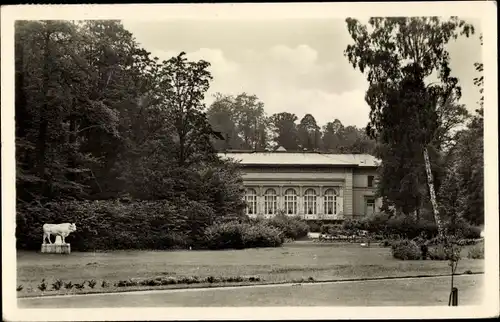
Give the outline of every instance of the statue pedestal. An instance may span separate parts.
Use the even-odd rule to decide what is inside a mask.
[[[71,251],[70,244],[42,244],[41,249],[41,253],[46,253],[65,254],[70,254]]]

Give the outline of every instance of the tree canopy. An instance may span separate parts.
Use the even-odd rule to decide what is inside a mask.
[[[429,155],[429,150],[435,150],[438,154],[449,138],[450,132],[466,118],[467,114],[463,107],[455,103],[461,96],[461,89],[457,78],[452,76],[449,65],[450,57],[446,46],[451,40],[463,35],[468,36],[474,33],[474,27],[454,16],[444,20],[437,17],[414,17],[386,18],[369,18],[367,26],[352,18],[346,19],[347,28],[354,42],[346,47],[345,55],[354,68],[366,75],[369,85],[365,98],[370,108],[370,121],[367,127],[367,133],[385,148],[378,149],[378,155],[382,160],[382,187],[400,187],[400,189],[385,190],[386,200],[407,213],[417,210],[422,189],[418,188],[422,182],[420,174],[424,168],[427,177],[428,193],[433,206],[435,219],[441,234],[443,230],[435,196],[435,175]],[[416,201],[408,204],[403,201],[407,197]],[[437,81],[429,82],[431,75],[436,75]]]

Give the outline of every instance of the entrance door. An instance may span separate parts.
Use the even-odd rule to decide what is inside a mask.
[[[374,198],[367,198],[366,201],[365,210],[365,214],[366,216],[370,216],[374,214],[375,210],[375,202]]]

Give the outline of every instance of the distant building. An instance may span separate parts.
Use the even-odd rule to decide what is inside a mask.
[[[250,217],[259,217],[270,218],[281,210],[290,215],[298,215],[305,219],[312,220],[344,220],[349,218],[358,219],[378,211],[382,200],[375,198],[375,179],[378,160],[371,155],[363,154],[331,154],[306,152],[290,153],[281,147],[273,152],[228,152],[218,154],[224,158],[230,158],[240,162],[242,167],[244,184],[246,189],[247,213]]]

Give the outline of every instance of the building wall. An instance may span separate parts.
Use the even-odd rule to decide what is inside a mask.
[[[368,176],[373,175],[371,176],[376,176],[376,169],[370,168],[357,168],[353,170],[353,186],[356,187],[368,187]]]
[[[358,219],[365,216],[366,206],[366,198],[375,198],[375,193],[373,189],[369,188],[353,188],[353,217]],[[381,199],[379,198],[375,200],[375,212],[379,212],[381,205]]]
[[[364,214],[365,195],[374,195],[374,188],[367,188],[367,175],[375,175],[375,169],[331,168],[306,168],[302,167],[288,168],[271,167],[267,168],[254,168],[244,167],[243,174],[244,185],[248,188],[253,188],[257,193],[257,214],[268,218],[273,216],[265,213],[265,199],[264,194],[267,189],[272,188],[277,192],[278,209],[285,209],[283,195],[287,188],[294,188],[297,192],[298,215],[302,216],[307,219],[337,219],[358,218]],[[333,188],[338,192],[336,208],[338,210],[336,214],[327,214],[324,202],[324,193],[329,188]],[[304,206],[304,194],[309,188],[314,190],[316,194],[316,205],[317,213],[313,215],[308,214]]]
[[[365,216],[366,208],[366,198],[375,198],[375,187],[368,187],[368,176],[374,176],[375,178],[373,185],[377,184],[376,183],[376,177],[377,173],[375,168],[357,168],[353,170],[353,218],[361,218]],[[378,212],[381,206],[381,198],[375,200],[375,212]]]

